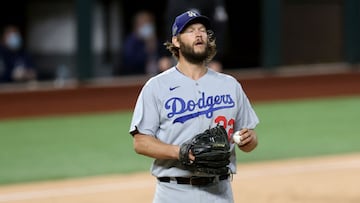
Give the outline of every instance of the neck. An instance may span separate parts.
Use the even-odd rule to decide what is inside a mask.
[[[179,62],[176,66],[179,71],[186,76],[194,80],[198,80],[200,78],[204,75],[205,75],[207,71],[207,66],[206,68],[205,64],[195,64]]]

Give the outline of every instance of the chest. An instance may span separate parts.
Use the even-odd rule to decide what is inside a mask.
[[[217,115],[230,115],[234,113],[234,109],[237,108],[237,96],[235,91],[227,86],[214,83],[209,83],[193,82],[195,83],[179,84],[174,84],[171,86],[162,90],[161,96],[158,101],[160,105],[160,111],[162,116],[173,121],[182,123],[189,120],[202,117],[207,118],[212,118]],[[167,91],[167,95],[163,93]]]

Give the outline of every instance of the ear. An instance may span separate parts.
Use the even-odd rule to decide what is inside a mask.
[[[172,42],[175,46],[175,47],[179,48],[180,46],[180,44],[178,40],[178,36],[173,36],[172,38]]]

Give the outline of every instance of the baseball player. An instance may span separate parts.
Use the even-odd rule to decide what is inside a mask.
[[[178,203],[203,202],[229,203],[234,201],[231,185],[231,175],[236,173],[236,167],[235,146],[239,147],[241,151],[249,152],[257,147],[257,136],[255,130],[259,120],[239,82],[234,77],[209,69],[207,65],[216,53],[216,45],[209,18],[192,11],[188,11],[176,17],[172,27],[172,39],[164,44],[177,60],[177,65],[149,79],[143,87],[138,97],[134,111],[129,131],[134,140],[134,149],[139,154],[154,158],[151,170],[152,175],[158,178],[153,202],[157,203],[180,202]],[[179,160],[179,151],[181,144],[188,140],[195,135],[219,124],[226,129],[229,141],[235,132],[241,136],[236,143],[232,140],[230,148],[231,154],[229,168],[229,173],[214,176],[208,175],[198,176],[183,166]],[[195,157],[189,152],[189,159],[195,161]]]

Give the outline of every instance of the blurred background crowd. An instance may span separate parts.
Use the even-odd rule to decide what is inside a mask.
[[[211,18],[217,41],[218,53],[209,66],[218,71],[224,71],[246,69],[262,69],[271,70],[277,67],[303,64],[336,63],[357,64],[360,60],[360,0],[254,0],[241,2],[226,0],[160,0],[156,1],[134,0],[130,1],[118,0],[13,0],[2,4],[0,8],[0,27],[1,31],[0,52],[0,83],[22,83],[30,81],[57,81],[61,78],[70,78],[78,80],[88,80],[96,78],[114,78],[132,75],[153,75],[165,70],[173,65],[174,61],[162,44],[170,38],[171,25],[176,16],[186,10],[194,9]]]

